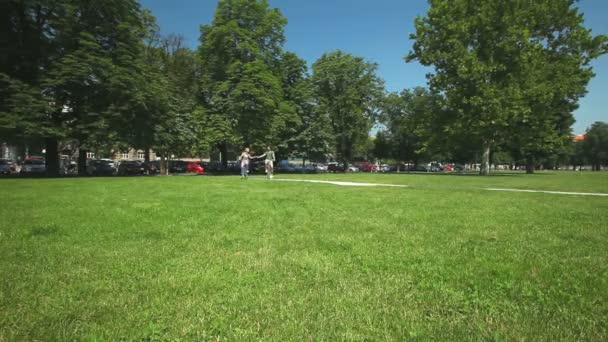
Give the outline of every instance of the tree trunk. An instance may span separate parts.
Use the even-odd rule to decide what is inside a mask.
[[[150,148],[145,148],[144,151],[144,160],[145,162],[149,162],[150,160]]]
[[[77,164],[78,172],[78,176],[86,176],[87,174],[86,170],[87,158],[87,151],[84,149],[80,147],[78,153],[78,166]]]
[[[534,174],[535,170],[535,159],[533,155],[528,155],[526,158],[526,174]]]
[[[59,177],[59,159],[58,142],[56,138],[45,138],[46,157],[46,172],[47,176],[52,177]]]
[[[228,155],[228,148],[226,143],[220,143],[219,147],[220,153],[220,161],[223,169],[226,170],[228,166],[227,153]]]
[[[168,172],[167,158],[165,154],[161,152],[160,157],[160,175],[166,175],[170,174]]]
[[[488,142],[484,142],[483,145],[483,151],[481,161],[480,175],[485,176],[489,175],[490,174],[489,163],[490,165],[490,160],[491,144]]]

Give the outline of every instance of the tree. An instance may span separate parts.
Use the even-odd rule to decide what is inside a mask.
[[[587,130],[583,144],[583,150],[589,161],[592,165],[592,170],[596,171],[600,171],[602,166],[608,165],[608,123],[604,122],[596,122]]]
[[[2,57],[4,78],[16,88],[28,89],[27,94],[37,101],[36,112],[27,113],[29,104],[23,104],[19,101],[11,100],[5,102],[14,106],[2,110],[8,114],[3,118],[8,122],[4,127],[28,127],[32,135],[44,138],[46,145],[47,172],[51,175],[58,175],[58,140],[63,139],[78,139],[83,154],[87,142],[106,138],[120,123],[120,118],[126,108],[125,104],[130,97],[140,74],[140,69],[136,62],[141,51],[142,22],[138,3],[134,0],[117,1],[107,0],[95,1],[61,0],[35,1],[8,1],[8,11],[2,15],[8,15],[9,31],[14,38],[9,40],[8,52]],[[12,92],[13,96],[22,96],[26,93]],[[27,55],[21,62],[17,60],[19,55]],[[27,115],[15,115],[9,113],[23,113]],[[3,63],[15,63],[7,66]]]
[[[569,159],[569,163],[573,166],[572,170],[576,172],[576,168],[584,165],[588,162],[587,157],[585,150],[585,145],[584,141],[572,140],[570,144],[569,152],[570,150]]]
[[[388,132],[384,130],[379,130],[376,135],[374,142],[373,151],[375,157],[381,159],[389,159],[393,157],[391,140]]]
[[[130,144],[144,148],[153,148],[161,160],[161,174],[168,174],[167,162],[171,155],[187,155],[200,154],[200,149],[206,147],[199,137],[204,137],[204,133],[201,125],[204,124],[204,111],[198,106],[196,96],[198,92],[197,72],[198,68],[198,61],[194,52],[183,46],[183,37],[174,35],[169,35],[165,37],[159,37],[157,43],[150,43],[146,49],[142,83],[139,87],[139,96],[135,97],[136,101],[131,103],[133,116],[130,120],[134,120],[141,125],[130,136]]]
[[[581,96],[592,73],[588,62],[606,51],[605,36],[592,37],[589,30],[582,26],[583,18],[573,6],[574,0],[532,2],[524,0],[432,0],[427,16],[416,18],[416,33],[410,36],[415,40],[413,51],[407,56],[406,61],[419,60],[423,65],[434,66],[436,72],[428,76],[431,90],[445,96],[446,103],[444,134],[455,137],[464,135],[482,147],[482,175],[488,174],[491,148],[513,138],[531,154],[565,141],[571,108]]]
[[[376,75],[377,64],[366,62],[363,58],[339,51],[335,51],[325,54],[313,64],[313,70],[312,81],[314,86],[316,98],[320,111],[328,116],[331,126],[338,158],[344,162],[346,168],[352,159],[354,147],[368,138],[368,134],[376,118],[380,99],[383,91],[383,83]]]
[[[199,54],[201,58],[201,101],[210,121],[218,123],[218,130],[210,134],[218,139],[215,143],[225,157],[229,143],[257,144],[262,145],[278,135],[289,123],[289,109],[283,102],[283,94],[280,65],[286,20],[277,9],[270,9],[267,0],[225,0],[219,2],[212,24],[201,26]]]
[[[310,79],[307,74],[306,62],[291,52],[285,52],[280,61],[282,85],[284,97],[281,112],[286,123],[279,137],[281,153],[297,155],[303,158],[303,164],[306,160],[319,159],[324,159],[330,148],[331,136],[328,116],[318,110],[314,97],[314,90]]]
[[[433,144],[437,145],[437,141],[431,139],[437,140],[440,136],[431,134],[434,129],[433,125],[435,121],[435,113],[437,105],[436,97],[424,88],[418,87],[411,90],[405,90],[400,93],[390,93],[386,95],[382,102],[381,121],[386,125],[392,149],[391,156],[401,162],[412,162],[415,164],[422,158],[429,156]]]
[[[48,137],[58,137],[63,135],[63,130],[52,123],[48,118],[49,105],[42,92],[41,79],[56,49],[53,43],[53,36],[52,24],[56,23],[65,6],[61,1],[4,1],[0,3],[0,19],[4,28],[0,31],[0,40],[6,44],[0,51],[0,105],[0,132],[8,141],[19,142],[43,141]],[[52,165],[54,158],[50,158]]]

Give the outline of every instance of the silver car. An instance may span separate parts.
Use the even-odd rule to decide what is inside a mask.
[[[45,159],[35,159],[31,158],[33,159],[26,159],[24,162],[20,172],[22,174],[44,174],[46,171]]]

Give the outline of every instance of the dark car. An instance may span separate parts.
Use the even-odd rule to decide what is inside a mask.
[[[144,162],[141,164],[144,169],[144,173],[150,175],[155,175],[160,173],[160,162],[158,161],[147,161],[149,162]]]
[[[103,159],[98,160],[89,160],[87,167],[87,174],[94,176],[113,176],[117,174],[117,170],[114,165],[114,161]]]
[[[327,168],[328,168],[328,172],[343,172],[344,170],[344,169],[343,165],[336,163],[328,163]]]
[[[4,159],[0,159],[0,175],[8,175],[12,174],[16,172],[16,167],[15,163],[9,160]]]
[[[124,161],[120,163],[118,170],[118,174],[121,175],[143,175],[145,172],[145,168],[140,161]]]
[[[187,162],[179,160],[172,160],[174,161],[169,161],[169,172],[172,173],[183,173],[187,172]]]
[[[344,164],[332,162],[327,164],[327,171],[330,172],[345,172],[345,169]],[[359,168],[353,165],[349,165],[348,168],[347,172],[358,172]]]

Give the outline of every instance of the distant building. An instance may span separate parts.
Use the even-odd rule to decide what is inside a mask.
[[[581,141],[585,140],[585,137],[587,137],[583,134],[572,134],[571,136],[571,140],[576,141]]]
[[[126,152],[117,152],[113,155],[112,159],[117,160],[144,160],[145,158],[145,150],[130,149]],[[157,158],[156,154],[152,151],[150,151],[150,155],[149,156],[150,160],[156,160]]]

